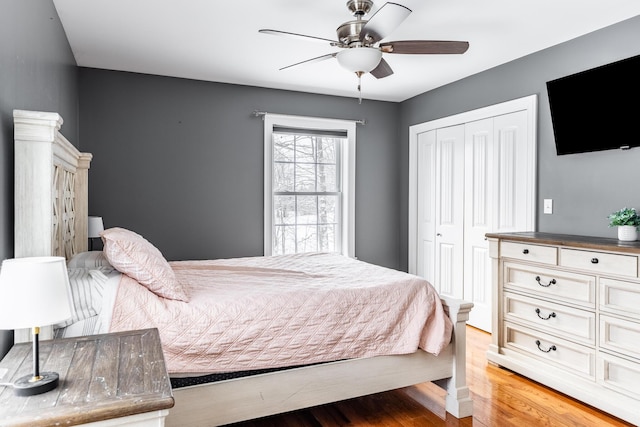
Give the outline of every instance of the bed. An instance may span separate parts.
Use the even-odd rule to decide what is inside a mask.
[[[15,215],[15,256],[64,255],[70,262],[70,273],[83,275],[84,270],[90,271],[88,281],[101,283],[105,290],[98,304],[88,307],[85,319],[65,326],[70,333],[85,334],[104,328],[111,330],[137,328],[144,324],[144,318],[133,321],[128,314],[125,301],[147,298],[143,306],[171,310],[175,307],[192,307],[200,303],[202,288],[197,278],[221,273],[239,287],[255,279],[271,292],[275,292],[274,279],[261,279],[265,272],[307,277],[309,285],[319,296],[312,311],[328,311],[322,286],[351,269],[396,282],[395,289],[385,284],[373,286],[374,279],[357,282],[358,288],[384,288],[383,294],[367,298],[382,303],[403,288],[413,289],[411,296],[403,297],[405,301],[424,300],[433,307],[423,313],[420,306],[410,306],[410,315],[400,319],[394,330],[399,338],[374,350],[368,343],[377,339],[375,331],[385,327],[365,328],[379,317],[380,308],[347,323],[363,326],[357,332],[342,330],[338,334],[349,335],[352,344],[340,347],[328,332],[318,341],[316,331],[303,338],[287,349],[296,348],[284,360],[260,355],[257,345],[268,334],[247,337],[244,331],[232,339],[215,341],[234,348],[236,355],[211,362],[195,359],[179,360],[175,353],[191,354],[197,338],[180,341],[180,332],[187,329],[174,319],[159,327],[170,374],[175,377],[198,378],[208,373],[249,372],[254,374],[174,388],[175,405],[166,420],[168,426],[211,426],[231,423],[432,381],[446,390],[446,411],[459,418],[470,416],[473,410],[465,375],[465,327],[472,304],[459,300],[428,296],[421,278],[335,255],[312,254],[282,259],[263,257],[216,260],[167,262],[152,244],[131,230],[107,230],[104,253],[87,252],[87,184],[91,154],[78,152],[60,133],[62,118],[56,113],[15,110],[14,115],[16,164]],[[111,245],[109,233],[114,233],[120,238],[130,238],[152,252],[150,269],[139,268],[139,263],[109,253]],[[353,290],[333,289],[326,298],[349,299]],[[81,256],[95,257],[93,266],[77,265]],[[286,319],[284,307],[278,307],[280,315],[272,315],[271,319]],[[236,296],[218,294],[214,299],[234,301]],[[143,253],[134,244],[126,256]],[[293,324],[284,322],[277,331],[289,331]],[[16,332],[16,341],[28,340],[28,335]],[[243,351],[239,343],[250,344],[253,352]],[[276,359],[268,365],[257,363],[263,359]],[[208,326],[225,322],[216,317]],[[34,164],[45,173],[33,174]],[[249,299],[264,300],[257,297],[247,290]],[[401,316],[408,310],[398,309],[394,315]],[[336,354],[326,350],[333,347],[341,348]],[[294,280],[292,295],[299,293]],[[160,274],[168,265],[172,273]],[[241,316],[244,310],[236,309],[234,316]],[[181,294],[175,283],[186,287]],[[434,332],[442,338],[433,342]],[[432,318],[444,320],[433,325]],[[283,342],[297,339],[285,336]],[[418,330],[411,323],[422,323]],[[53,328],[42,333],[53,335]],[[276,297],[266,307],[282,298]],[[174,328],[173,336],[165,331]],[[365,338],[357,343],[358,334]]]

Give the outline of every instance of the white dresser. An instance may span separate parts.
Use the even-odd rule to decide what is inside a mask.
[[[493,337],[486,357],[492,363],[505,367],[636,425],[640,424],[640,242],[621,242],[616,239],[529,232],[521,233],[488,234],[493,274]]]

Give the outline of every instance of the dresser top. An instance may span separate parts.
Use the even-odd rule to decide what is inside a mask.
[[[560,234],[539,232],[518,232],[514,233],[487,233],[485,237],[520,242],[565,246],[589,249],[611,251],[640,254],[640,241],[621,241],[616,239],[588,236]]]
[[[55,340],[40,341],[40,371],[58,372],[61,381],[57,388],[46,393],[27,397],[15,396],[13,388],[0,386],[0,426],[26,426],[33,427],[55,425],[71,426],[170,408],[174,402],[157,329],[142,330]],[[21,343],[14,346],[0,363],[0,383],[11,382],[22,376],[32,374],[33,343]]]

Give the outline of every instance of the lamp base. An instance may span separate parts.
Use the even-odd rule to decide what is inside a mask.
[[[56,388],[59,382],[59,375],[54,372],[40,372],[40,379],[36,379],[31,375],[24,376],[16,380],[13,385],[15,395],[22,396],[31,396],[47,392]]]

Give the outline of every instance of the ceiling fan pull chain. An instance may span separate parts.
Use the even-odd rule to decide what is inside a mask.
[[[356,72],[356,74],[358,78],[358,85],[357,87],[359,99],[359,104],[363,103],[362,102],[362,98],[361,83],[361,77],[363,73],[361,72]]]

